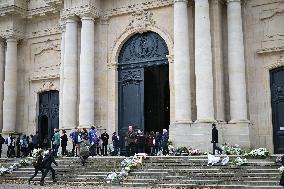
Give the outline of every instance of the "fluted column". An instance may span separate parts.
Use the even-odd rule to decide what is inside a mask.
[[[195,0],[195,65],[196,87],[196,95],[197,117],[197,122],[214,122],[214,115],[213,94],[213,86],[212,63],[211,39],[210,30],[209,7],[208,0]]]
[[[94,19],[90,17],[83,17],[82,20],[81,39],[81,43],[80,66],[80,92],[79,115],[79,126],[82,127],[90,126],[94,125],[94,70],[94,45],[95,41],[94,36]]]
[[[6,53],[5,60],[6,58],[5,71],[4,91],[3,112],[3,127],[2,132],[5,133],[12,133],[16,131],[16,120],[17,98],[17,40],[14,38],[9,38],[6,40],[7,46]]]
[[[0,132],[2,131],[3,125],[3,104],[4,88],[4,72],[5,68],[4,67],[5,63],[4,48],[4,39],[3,41],[0,37]]]
[[[60,101],[59,108],[60,106],[59,113],[59,128],[62,128],[63,126],[63,98],[64,82],[64,59],[65,43],[65,27],[63,31],[62,30],[61,39],[61,56],[60,73],[60,94],[59,99],[60,97],[59,103]]]
[[[244,51],[243,36],[242,26],[241,5],[241,0],[227,0],[228,32],[228,56],[229,78],[229,85],[230,105],[230,109],[231,123],[243,122],[247,122],[247,113],[246,90],[245,67]]]
[[[63,73],[64,77],[63,84],[63,127],[61,127],[65,129],[68,128],[73,128],[78,125],[77,124],[77,92],[78,88],[77,77],[78,58],[77,53],[78,49],[77,28],[77,22],[74,18],[72,19],[68,18],[66,22],[65,44],[64,61],[64,69]]]
[[[189,43],[188,19],[187,0],[174,0],[174,78],[175,100],[175,122],[180,122],[182,123],[187,122],[191,122],[191,99],[190,72],[190,66]]]

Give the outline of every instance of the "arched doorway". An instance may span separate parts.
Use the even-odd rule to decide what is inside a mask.
[[[118,121],[118,125],[119,135],[122,140],[122,153],[124,148],[124,138],[130,125],[134,126],[135,129],[139,129],[145,132],[156,131],[161,131],[165,128],[168,129],[170,122],[170,103],[169,80],[169,69],[167,56],[168,54],[168,49],[164,40],[155,32],[145,32],[136,34],[131,37],[125,42],[120,51],[118,59]]]
[[[54,90],[51,91],[43,92],[39,94],[39,105],[38,126],[38,131],[40,144],[42,144],[45,138],[45,141],[46,139],[49,145],[53,135],[53,131],[55,128],[59,128],[59,92]]]
[[[273,132],[274,152],[275,153],[284,153],[284,118],[283,114],[284,110],[284,67],[282,67],[270,71],[270,77],[271,97],[272,114]]]

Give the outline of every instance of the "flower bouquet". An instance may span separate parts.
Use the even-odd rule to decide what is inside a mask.
[[[245,158],[238,157],[234,159],[232,163],[234,165],[240,166],[243,165],[247,164],[248,162],[246,158]]]
[[[183,155],[184,156],[188,156],[189,154],[189,152],[187,148],[185,147],[178,147],[176,151],[176,154],[174,155],[178,156]]]
[[[284,166],[279,167],[278,169],[280,173],[281,174],[282,174],[284,170]]]
[[[222,145],[221,148],[223,152],[227,155],[241,155],[243,151],[241,149],[239,146],[240,145],[234,144],[236,145],[231,145],[228,143],[226,143]]]
[[[266,148],[259,148],[257,149],[252,150],[249,152],[244,154],[243,156],[246,157],[261,158],[266,158],[269,154],[269,153]]]
[[[189,154],[190,155],[192,156],[197,155],[201,155],[201,151],[198,149],[188,148]]]

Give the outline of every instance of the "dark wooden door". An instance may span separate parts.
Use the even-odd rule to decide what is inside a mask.
[[[57,91],[48,91],[39,94],[39,109],[38,124],[39,138],[42,143],[45,137],[50,142],[51,139],[53,135],[53,131],[55,128],[59,129],[59,92]]]
[[[135,69],[126,69],[119,72],[119,120],[120,124],[119,131],[119,135],[122,140],[122,149],[124,149],[124,138],[128,130],[128,126],[132,126],[136,129],[144,129],[144,72],[144,68],[137,68]]]
[[[284,68],[277,68],[279,69],[275,69],[270,72],[271,93],[272,118],[273,126],[273,133],[274,149],[274,153],[284,153]]]
[[[135,130],[140,129],[144,130],[145,126],[144,113],[144,95],[145,79],[144,81],[145,69],[147,67],[163,65],[168,66],[168,61],[166,55],[168,55],[168,50],[165,42],[157,33],[151,32],[147,32],[143,33],[139,33],[134,35],[127,40],[122,47],[118,59],[118,133],[120,138],[121,144],[121,151],[123,155],[125,145],[124,138],[130,125],[134,127]]]

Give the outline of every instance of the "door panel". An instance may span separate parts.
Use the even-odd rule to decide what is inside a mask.
[[[57,91],[48,91],[39,94],[39,107],[38,126],[39,136],[41,141],[41,143],[46,136],[50,143],[50,141],[53,135],[53,131],[55,128],[59,129],[59,92]]]
[[[284,153],[284,101],[284,68],[280,68],[273,70],[270,72],[271,82],[271,101],[272,111],[273,131],[274,151],[276,153]]]
[[[135,129],[144,129],[144,68],[138,69],[131,69],[121,70],[119,73],[119,129],[119,134],[122,144],[122,152],[124,148],[124,138],[130,125],[134,126]]]

